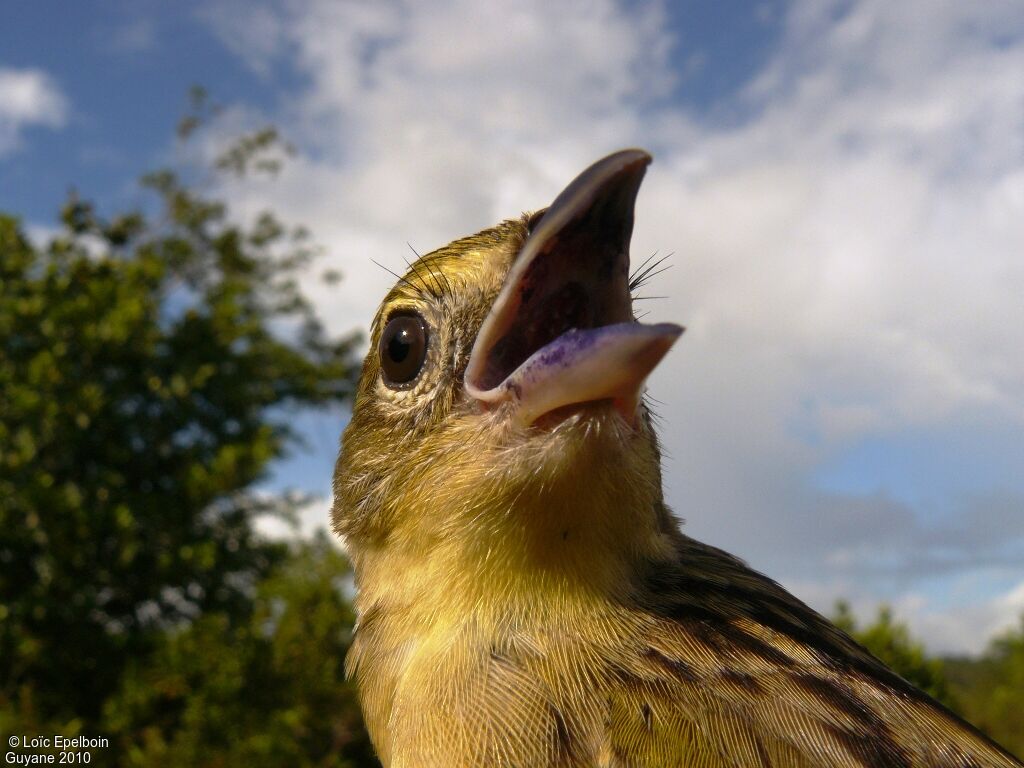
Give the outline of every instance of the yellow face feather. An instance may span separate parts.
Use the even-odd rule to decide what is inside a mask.
[[[681,331],[673,326],[639,326],[629,318],[627,281],[621,273],[632,222],[632,202],[648,156],[634,150],[613,156],[589,169],[543,214],[514,219],[419,258],[385,298],[372,326],[368,353],[335,472],[333,526],[346,541],[357,575],[359,625],[346,667],[357,684],[369,732],[385,766],[709,766],[1020,766],[1011,757],[889,671],[822,617],[734,557],[683,536],[662,498],[659,451],[647,408],[634,397],[645,376]]]
[[[434,616],[447,610],[454,621],[470,610],[510,611],[517,597],[533,603],[539,591],[577,590],[597,595],[624,583],[627,564],[637,552],[655,553],[661,493],[658,449],[646,415],[636,428],[626,425],[608,405],[596,404],[548,429],[515,423],[503,407],[483,411],[463,396],[461,381],[476,334],[526,236],[526,217],[456,242],[419,260],[387,296],[375,320],[367,357],[335,479],[335,529],[349,541],[357,572],[376,574],[360,581],[362,600],[375,593],[415,598]],[[415,312],[426,321],[428,341],[423,371],[409,387],[398,388],[387,385],[377,351],[387,319]]]

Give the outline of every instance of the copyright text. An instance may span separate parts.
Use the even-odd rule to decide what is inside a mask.
[[[8,750],[4,756],[4,763],[8,765],[33,765],[52,764],[56,765],[89,764],[92,759],[91,750],[108,748],[110,746],[108,737],[94,737],[79,735],[68,737],[60,734],[50,735],[26,735],[12,734],[7,739]]]

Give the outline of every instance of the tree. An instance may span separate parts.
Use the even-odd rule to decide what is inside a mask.
[[[107,698],[120,688],[127,659],[140,660],[166,645],[163,633],[196,620],[196,632],[209,630],[217,622],[236,622],[251,615],[256,584],[287,557],[286,546],[258,537],[252,524],[259,515],[291,513],[293,500],[252,490],[297,437],[288,425],[288,410],[346,401],[353,389],[355,336],[329,338],[295,280],[314,254],[305,231],[286,228],[269,212],[247,227],[232,221],[223,202],[203,196],[171,170],[144,178],[160,205],[155,217],[135,211],[105,219],[88,203],[72,197],[61,212],[62,231],[46,248],[29,243],[15,217],[0,214],[0,655],[0,724],[6,732],[57,722],[71,730],[96,724]],[[273,151],[279,142],[272,129],[242,140],[220,165],[230,171],[274,170],[272,162],[246,161]]]
[[[300,544],[259,586],[249,619],[241,623],[222,613],[209,613],[180,631],[166,634],[152,657],[128,667],[121,693],[108,702],[105,727],[117,740],[126,766],[210,766],[215,765],[336,767],[377,765],[362,725],[353,689],[344,682],[343,661],[351,636],[354,614],[344,595],[349,573],[347,562],[323,534],[311,543]]]
[[[962,702],[965,715],[1004,747],[1020,756],[1024,756],[1024,615],[1018,627],[993,640],[980,659],[951,659],[946,662],[952,687]]]

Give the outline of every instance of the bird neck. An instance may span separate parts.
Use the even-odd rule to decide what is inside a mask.
[[[674,529],[655,483],[622,481],[622,477],[604,476],[582,483],[573,478],[487,495],[487,504],[461,505],[450,499],[442,510],[429,504],[405,519],[446,521],[435,529],[419,528],[416,536],[398,535],[360,551],[355,558],[357,581],[360,591],[357,607],[367,610],[370,606],[403,616],[403,624],[457,624],[470,618],[488,623],[500,616],[542,620],[550,613],[581,610],[624,596],[644,563],[667,556],[672,547],[669,531]]]

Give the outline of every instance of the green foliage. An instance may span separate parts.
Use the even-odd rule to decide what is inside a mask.
[[[242,621],[223,613],[209,613],[180,631],[165,635],[152,658],[130,666],[120,694],[108,703],[106,726],[119,743],[127,766],[235,765],[256,766],[349,766],[374,764],[371,746],[363,730],[353,692],[344,682],[343,663],[355,617],[344,595],[348,565],[324,535],[299,547],[259,586],[251,614]]]
[[[952,710],[958,712],[958,705],[948,685],[942,660],[927,657],[923,645],[912,639],[906,626],[895,621],[890,608],[882,605],[873,624],[859,629],[847,603],[839,601],[832,621],[850,635],[885,664],[906,680]]]
[[[190,627],[175,643],[178,650],[252,614],[255,585],[288,557],[286,546],[257,537],[252,524],[259,515],[291,515],[295,504],[287,498],[255,493],[253,487],[297,436],[288,428],[288,411],[344,401],[353,388],[352,338],[328,338],[295,279],[313,255],[305,231],[288,229],[267,213],[247,227],[232,222],[224,203],[203,197],[169,170],[145,178],[161,205],[152,218],[136,211],[103,220],[90,204],[73,197],[61,212],[62,231],[45,250],[28,243],[15,217],[0,215],[0,531],[0,724],[17,732],[59,725],[65,735],[79,728],[96,729],[106,700],[121,688],[126,666],[168,652],[167,631]],[[247,158],[268,151],[276,136],[261,132],[224,166],[261,169]]]
[[[993,641],[980,659],[949,659],[946,663],[952,688],[963,705],[964,715],[1008,750],[1019,756],[1024,756],[1024,615],[1019,626]]]

